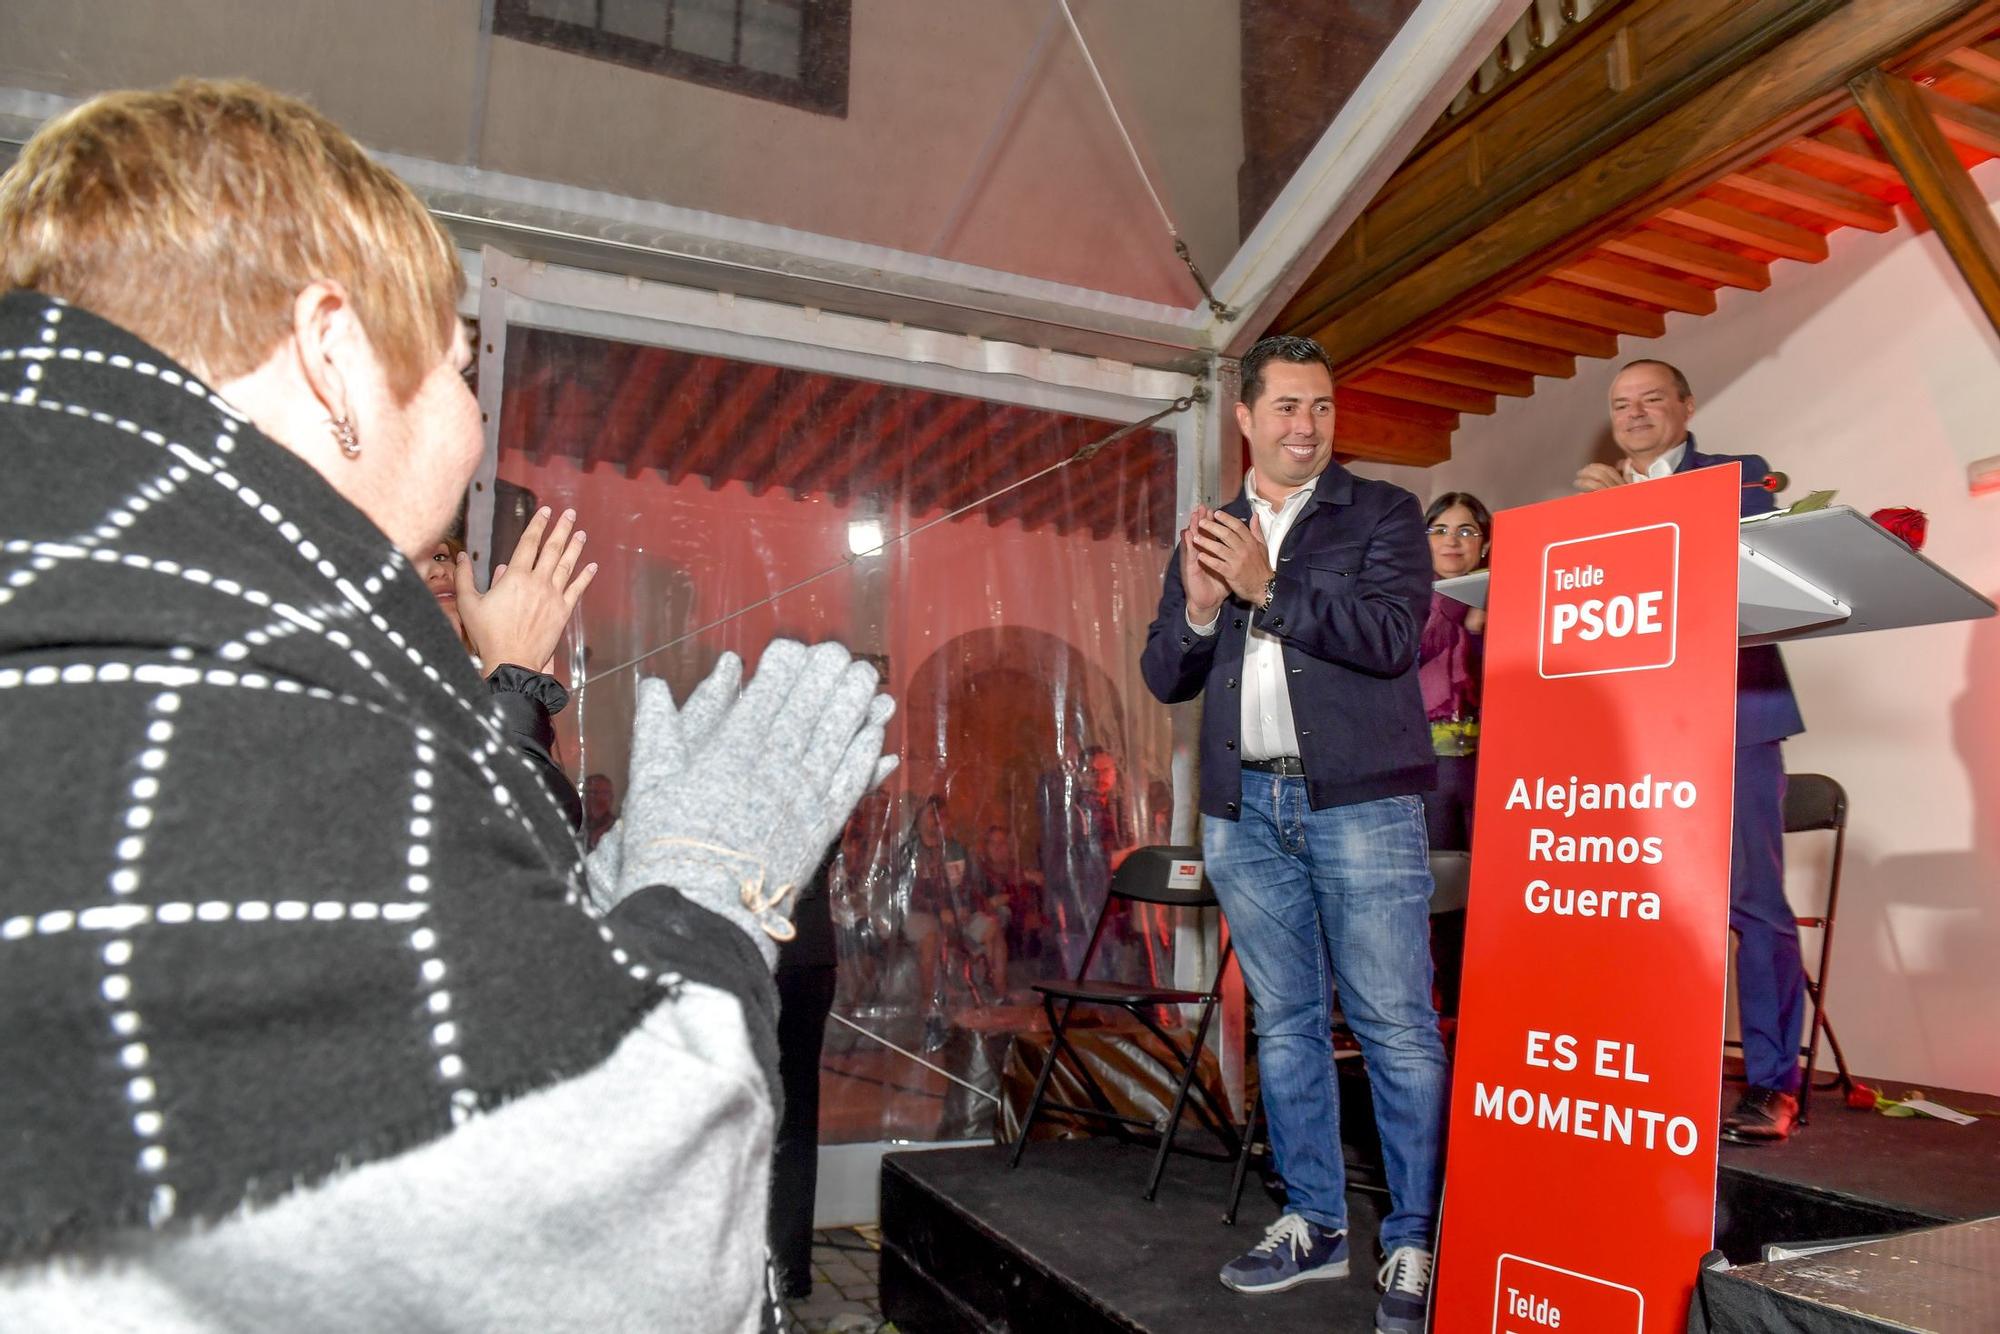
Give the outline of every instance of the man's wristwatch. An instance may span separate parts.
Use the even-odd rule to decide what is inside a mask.
[[[1258,608],[1259,611],[1268,611],[1274,599],[1278,583],[1278,576],[1274,573],[1266,582]]]

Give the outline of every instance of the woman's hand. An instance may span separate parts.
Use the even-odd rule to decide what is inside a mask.
[[[459,554],[454,574],[458,609],[467,634],[486,672],[508,663],[545,672],[552,670],[554,649],[575,606],[597,571],[595,562],[575,570],[586,539],[582,531],[573,532],[575,513],[568,509],[550,526],[551,509],[543,506],[527,524],[509,562],[495,568],[488,592],[478,593],[469,555]]]

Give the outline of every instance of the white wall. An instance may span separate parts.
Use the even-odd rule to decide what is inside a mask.
[[[1851,795],[1850,829],[1828,1008],[1854,1068],[1894,1085],[2000,1093],[2000,618],[1978,622],[1805,642],[1784,650],[1810,730],[1786,745],[1787,769],[1832,774]],[[1796,480],[1790,497],[1827,487],[1863,513],[1887,505],[1914,505],[1931,517],[1926,554],[1986,596],[2000,599],[2000,493],[1969,495],[1965,465],[2000,451],[2000,344],[1934,237],[1904,225],[1882,236],[1847,229],[1831,237],[1831,259],[1819,265],[1779,262],[1767,293],[1724,292],[1712,317],[1670,316],[1665,338],[1623,341],[1620,358],[1655,356],[1682,367],[1698,395],[1694,432],[1707,450],[1762,453]],[[1531,400],[1505,400],[1493,417],[1466,417],[1450,462],[1429,470],[1364,468],[1430,497],[1446,489],[1472,490],[1496,509],[1560,495],[1581,462],[1615,456],[1606,425],[1605,390],[1617,363],[1582,362],[1573,381],[1542,380]],[[1790,891],[1801,909],[1816,908],[1826,866],[1815,835],[1793,837]],[[1990,198],[2000,194],[2000,171],[1977,175]]]
[[[249,76],[309,99],[369,147],[761,222],[1178,306],[1194,305],[1199,295],[1173,251],[1071,36],[1058,29],[1012,116],[1002,116],[1050,11],[1050,3],[853,3],[847,114],[835,117],[506,38],[491,40],[483,96],[478,91],[480,0],[344,0],[338,5],[274,4],[267,0],[8,0],[0,5],[0,86],[75,97],[191,76]],[[1176,223],[1211,277],[1237,249],[1236,176],[1243,160],[1239,5],[1218,0],[1073,0],[1079,24]]]

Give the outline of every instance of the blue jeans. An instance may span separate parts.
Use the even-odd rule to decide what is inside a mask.
[[[1330,1023],[1336,986],[1348,1024],[1361,1043],[1371,1086],[1393,1206],[1380,1231],[1385,1249],[1409,1244],[1431,1250],[1440,1189],[1442,1130],[1449,1073],[1432,1002],[1428,928],[1431,883],[1422,802],[1413,794],[1317,811],[1309,808],[1305,780],[1244,771],[1239,821],[1203,816],[1203,852],[1254,1004],[1262,1095],[1277,1170],[1284,1181],[1290,1210],[1326,1228],[1346,1228],[1348,1218]]]
[[[1729,923],[1737,935],[1738,1016],[1747,1081],[1752,1085],[1796,1093],[1801,1075],[1799,1056],[1805,1009],[1805,978],[1796,919],[1784,891],[1783,812],[1785,777],[1779,741],[1741,745],[1735,751],[1735,788]]]

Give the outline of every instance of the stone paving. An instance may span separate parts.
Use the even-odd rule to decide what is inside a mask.
[[[814,1287],[810,1297],[787,1303],[787,1334],[894,1334],[895,1327],[882,1319],[878,1285],[880,1234],[876,1227],[844,1227],[814,1231],[813,1252]]]

